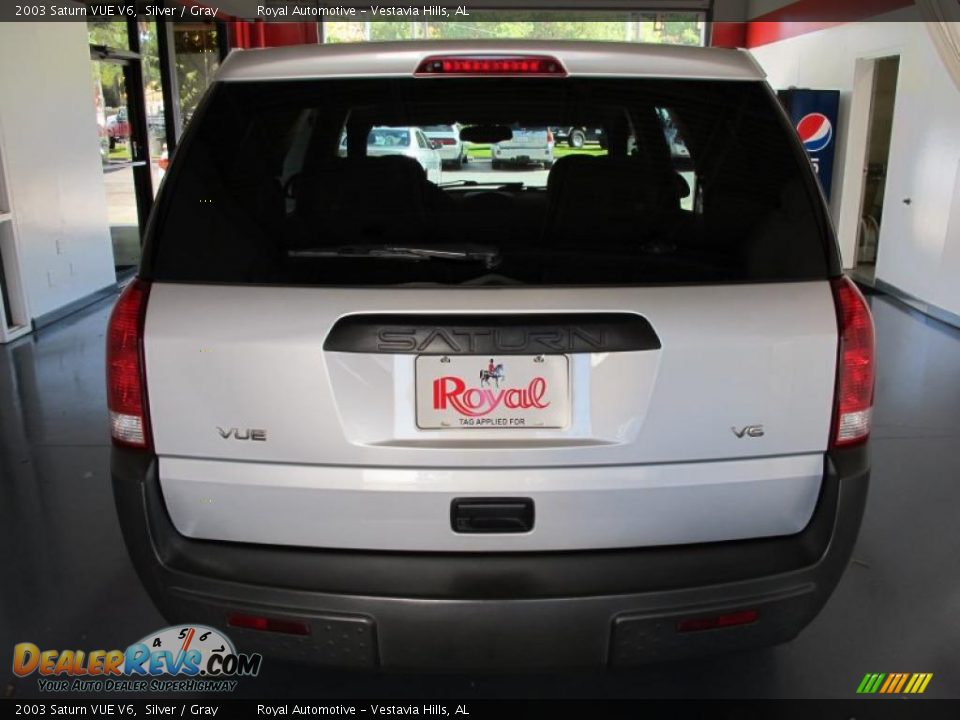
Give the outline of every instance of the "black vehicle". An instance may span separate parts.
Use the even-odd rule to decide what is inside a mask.
[[[602,148],[606,148],[606,139],[602,128],[578,127],[553,127],[551,129],[557,143],[566,142],[570,147],[579,149],[583,147],[588,143],[597,143]]]

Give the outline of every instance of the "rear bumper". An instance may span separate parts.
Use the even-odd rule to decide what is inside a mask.
[[[127,547],[143,583],[161,612],[172,622],[196,622],[224,628],[240,647],[296,660],[351,667],[494,669],[624,665],[771,645],[791,639],[819,612],[843,573],[853,549],[866,500],[869,472],[867,448],[856,448],[828,454],[821,494],[811,521],[801,533],[787,537],[681,546],[578,552],[498,553],[392,553],[305,549],[188,539],[176,532],[161,496],[154,457],[114,448],[112,466],[116,502]],[[310,622],[311,635],[302,637],[227,628],[226,614],[237,611]],[[748,609],[758,610],[759,620],[746,626],[678,634],[677,619],[708,616]]]
[[[495,161],[505,163],[519,163],[530,162],[549,161],[553,159],[553,152],[551,148],[547,147],[531,147],[529,148],[510,148],[502,149],[496,154],[491,153],[491,158]]]
[[[443,162],[454,162],[464,155],[462,144],[455,144],[453,145],[441,145],[437,150],[440,157]]]

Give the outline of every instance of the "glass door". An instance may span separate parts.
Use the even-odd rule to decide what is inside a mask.
[[[178,133],[187,125],[207,88],[212,82],[220,63],[220,30],[214,25],[207,23],[176,23],[173,30],[173,40],[176,78],[178,91],[177,96],[181,126]]]
[[[115,23],[89,23],[93,101],[97,122],[100,152],[107,202],[108,220],[118,281],[134,273],[140,262],[143,231],[153,200],[153,191],[143,77],[139,52],[139,36],[137,24]]]

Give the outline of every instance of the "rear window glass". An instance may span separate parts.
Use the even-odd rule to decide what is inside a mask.
[[[172,163],[149,238],[143,274],[161,281],[329,285],[613,285],[801,280],[827,277],[833,250],[812,174],[771,94],[761,83],[652,79],[532,78],[388,79],[222,83],[215,86]],[[462,144],[425,139],[425,132],[459,128]]]
[[[377,147],[407,147],[410,143],[410,131],[405,129],[385,128],[375,128],[368,134],[367,145]]]

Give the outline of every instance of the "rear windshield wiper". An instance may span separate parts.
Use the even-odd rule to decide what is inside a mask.
[[[520,189],[524,187],[523,181],[501,181],[492,180],[488,181],[466,180],[458,180],[447,182],[439,183],[438,187],[442,188],[463,187],[472,187],[489,186],[506,187],[514,189]]]
[[[397,259],[419,261],[433,259],[439,259],[457,261],[480,261],[488,270],[496,267],[501,261],[500,250],[490,246],[467,244],[409,245],[377,244],[355,244],[320,248],[315,248],[287,251],[287,257],[295,258]]]

